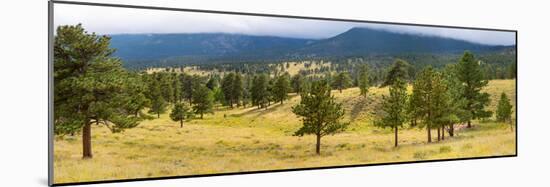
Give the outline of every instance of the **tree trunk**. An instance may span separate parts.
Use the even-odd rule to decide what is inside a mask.
[[[399,146],[398,145],[398,128],[396,125],[395,130],[395,147]]]
[[[438,142],[441,141],[441,128],[438,127],[437,130],[437,140]]]
[[[511,132],[514,132],[513,126],[513,122],[514,121],[510,120],[510,126]]]
[[[160,112],[157,112],[157,118],[160,118]]]
[[[428,125],[427,129],[428,143],[429,143],[433,142],[431,140],[431,129],[429,125]]]
[[[183,120],[180,120],[180,128],[184,127],[183,126]]]
[[[467,128],[471,128],[471,120],[468,120],[467,124]]]
[[[320,155],[320,145],[321,141],[320,143],[321,137],[319,134],[317,134],[316,139],[316,154],[319,155]]]
[[[445,140],[445,129],[444,125],[441,129],[442,133],[442,140]]]
[[[203,119],[203,112],[200,113],[200,118]]]
[[[454,136],[454,124],[450,124],[449,134],[451,138],[452,137]]]
[[[88,159],[93,157],[92,153],[91,140],[91,125],[92,124],[88,123],[83,127],[82,139],[83,145],[83,159]]]

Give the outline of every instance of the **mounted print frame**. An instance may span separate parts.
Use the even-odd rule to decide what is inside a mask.
[[[49,111],[48,134],[49,184],[55,186],[273,172],[492,158],[517,157],[517,30],[511,30],[296,16],[66,1],[49,1]]]

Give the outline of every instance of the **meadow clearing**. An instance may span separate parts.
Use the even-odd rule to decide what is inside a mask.
[[[299,103],[300,97],[294,94],[283,104],[276,103],[265,109],[259,109],[255,107],[237,108],[217,107],[214,114],[205,115],[203,119],[193,119],[185,121],[182,128],[168,117],[169,111],[163,114],[157,119],[143,121],[138,127],[126,130],[122,133],[113,134],[104,126],[93,126],[92,131],[92,147],[94,154],[94,159],[82,159],[82,144],[80,135],[70,136],[56,136],[54,144],[54,182],[59,183],[136,178],[190,175],[298,168],[378,163],[440,159],[508,155],[516,154],[516,136],[508,124],[495,122],[491,119],[483,121],[474,121],[474,127],[470,129],[460,129],[455,137],[447,137],[441,142],[426,143],[426,130],[405,126],[399,133],[399,147],[393,148],[393,130],[377,128],[372,125],[373,110],[379,105],[381,95],[387,94],[388,89],[371,87],[367,99],[359,95],[359,88],[344,89],[342,93],[335,90],[331,93],[344,105],[346,112],[345,121],[350,121],[351,125],[345,132],[331,136],[326,136],[322,140],[320,157],[315,154],[315,136],[296,137],[291,135],[303,124],[291,111],[291,107]],[[492,95],[489,110],[494,111],[501,92],[505,92],[512,101],[515,112],[516,101],[515,80],[491,80],[484,90]]]

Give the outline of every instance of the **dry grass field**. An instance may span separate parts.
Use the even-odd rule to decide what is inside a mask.
[[[406,127],[399,133],[399,147],[393,148],[393,135],[391,130],[377,128],[371,125],[372,112],[377,106],[382,94],[386,94],[388,89],[372,88],[367,99],[360,97],[358,88],[349,88],[340,93],[333,90],[334,96],[345,105],[346,113],[345,120],[352,123],[345,133],[323,137],[320,157],[315,154],[315,136],[296,137],[291,135],[301,126],[301,122],[291,111],[291,107],[299,102],[299,96],[293,95],[283,104],[274,104],[266,109],[258,109],[254,107],[232,109],[220,107],[212,114],[205,115],[203,119],[192,119],[185,122],[181,129],[178,122],[171,121],[166,113],[157,119],[142,122],[138,127],[114,135],[104,126],[92,127],[92,147],[95,158],[82,160],[82,144],[80,135],[56,137],[54,145],[54,183],[153,177],[236,172],[343,165],[473,157],[505,155],[515,154],[516,138],[509,125],[492,121],[474,121],[474,128],[458,130],[456,137],[448,137],[440,142],[426,143],[426,130]],[[490,110],[494,111],[501,92],[506,92],[515,107],[515,80],[493,80],[485,90],[491,94]]]

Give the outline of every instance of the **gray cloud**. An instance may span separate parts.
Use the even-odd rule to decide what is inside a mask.
[[[220,14],[152,10],[74,5],[56,4],[54,10],[54,26],[81,23],[89,31],[101,34],[144,33],[206,33],[217,32],[288,37],[301,38],[311,38],[315,39],[332,37],[353,27],[366,27],[384,29],[394,32],[430,35],[459,39],[483,44],[502,45],[515,45],[515,33],[511,32],[489,31],[466,29],[458,29],[382,24],[313,20],[281,18]]]

